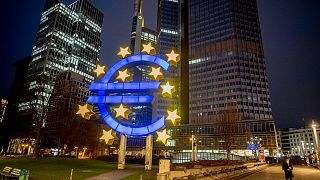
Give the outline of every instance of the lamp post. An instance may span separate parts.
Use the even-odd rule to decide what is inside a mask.
[[[317,129],[316,131],[317,123],[316,125],[313,119],[312,122],[312,127],[314,135],[315,141],[315,147],[316,145],[315,150],[317,159],[317,163],[319,166],[319,159],[318,152],[319,144],[318,140]]]
[[[192,145],[192,149],[191,160],[193,161],[197,161],[197,142],[195,136],[196,135],[192,135],[191,140]]]
[[[305,157],[306,153],[305,155],[305,151],[304,148],[305,150],[304,145],[304,141],[299,141],[301,142],[302,156],[303,157]]]

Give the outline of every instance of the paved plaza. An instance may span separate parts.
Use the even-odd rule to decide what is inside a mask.
[[[86,179],[88,180],[119,180],[124,178],[128,176],[130,176],[144,169],[144,165],[127,165],[126,169],[122,170],[115,170],[107,173],[101,174],[97,176]]]
[[[275,166],[273,166],[264,170],[261,171],[254,174],[241,179],[242,180],[284,180],[284,173],[281,166],[279,165]],[[294,180],[320,180],[320,170],[312,167],[300,166],[294,166],[293,175],[294,173]]]

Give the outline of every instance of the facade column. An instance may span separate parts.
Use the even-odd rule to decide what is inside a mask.
[[[146,141],[146,147],[145,162],[145,170],[151,170],[152,168],[152,159],[153,143],[153,134],[152,136],[151,134],[147,136]]]
[[[125,169],[125,162],[126,150],[127,136],[126,136],[122,134],[120,138],[120,143],[118,155],[118,169]]]

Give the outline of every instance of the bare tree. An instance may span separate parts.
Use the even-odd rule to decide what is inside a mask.
[[[227,152],[227,157],[228,163],[231,158],[231,150],[237,147],[241,147],[241,143],[238,136],[237,136],[239,132],[238,133],[238,128],[239,124],[238,123],[240,119],[241,121],[241,115],[238,113],[236,108],[234,107],[227,107],[220,116],[220,120],[222,125],[221,131],[221,135],[224,146],[224,148]]]
[[[41,77],[40,83],[35,85],[34,91],[34,95],[30,102],[31,110],[33,114],[33,122],[36,128],[35,127],[36,136],[35,141],[34,156],[36,159],[39,155],[40,151],[40,147],[42,140],[43,130],[45,126],[46,116],[48,111],[49,105],[48,103],[49,99],[49,93],[50,95],[49,89],[45,88],[45,82],[44,84]]]

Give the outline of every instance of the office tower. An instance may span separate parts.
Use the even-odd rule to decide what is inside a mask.
[[[144,27],[144,18],[142,12],[142,0],[135,0],[134,4],[134,8],[132,22],[131,37],[130,48],[133,54],[137,54],[141,52],[141,49],[142,45],[151,42],[154,47],[157,41],[157,32],[151,29]]]
[[[157,41],[157,32],[151,29],[144,27],[144,18],[142,12],[142,0],[135,0],[134,3],[131,34],[130,48],[133,54],[140,54],[144,43],[145,44],[151,43],[154,48]],[[153,117],[152,105],[142,105],[138,106],[131,106],[132,113],[128,116],[130,120],[134,126],[140,126],[150,124]],[[146,65],[141,66],[141,65],[129,69],[129,71],[133,81],[137,82],[142,81],[150,81],[149,75],[150,71],[150,67]]]
[[[190,123],[195,124],[212,123],[217,122],[223,119],[224,111],[229,108],[235,109],[241,116],[241,120],[257,120],[272,119],[270,100],[264,55],[256,0],[192,0],[189,5],[189,58],[190,72]]]
[[[2,123],[0,123],[0,136],[0,140],[0,144],[3,139],[3,144],[6,144],[12,136],[16,135],[29,130],[28,128],[27,130],[28,125],[27,122],[20,121],[16,118],[17,114],[18,106],[22,91],[25,78],[30,60],[30,56],[27,56],[16,62],[12,65],[15,67],[15,75],[12,84],[10,88],[10,93],[8,98],[8,102],[9,102],[7,105],[6,112],[4,115]]]
[[[33,125],[37,125],[35,119],[39,119],[45,126],[45,118],[49,99],[53,89],[56,76],[60,72],[68,70],[84,76],[84,81],[90,82],[94,80],[94,76],[92,70],[99,61],[98,57],[100,52],[101,44],[100,37],[102,28],[103,14],[96,8],[86,0],[78,0],[68,6],[57,0],[46,0],[35,42],[32,52],[32,55],[27,74],[23,91],[24,96],[21,99],[19,105],[19,118],[25,119],[33,122]]]
[[[188,15],[187,11],[188,11],[187,1],[181,0],[158,0],[157,29],[159,33],[159,37],[157,43],[158,52],[159,56],[165,59],[167,58],[165,54],[169,53],[173,50],[181,55],[181,60],[176,67],[170,67],[169,71],[165,75],[166,78],[176,86],[177,90],[175,98],[158,98],[158,106],[157,110],[158,118],[162,116],[167,114],[167,109],[177,109],[182,119],[180,123],[188,123],[189,106],[188,83],[188,69],[189,71],[188,62],[188,31]]]
[[[68,145],[79,146],[88,146],[93,143],[97,142],[98,131],[98,127],[95,121],[88,121],[83,119],[76,114],[78,110],[78,105],[83,104],[86,100],[90,93],[88,88],[90,84],[83,75],[81,75],[70,70],[64,71],[58,74],[56,77],[54,88],[50,98],[49,103],[50,108],[47,113],[46,132],[46,139],[48,142],[47,144],[51,147],[59,147],[61,148],[64,144]],[[90,139],[91,137],[91,141],[87,141]]]

